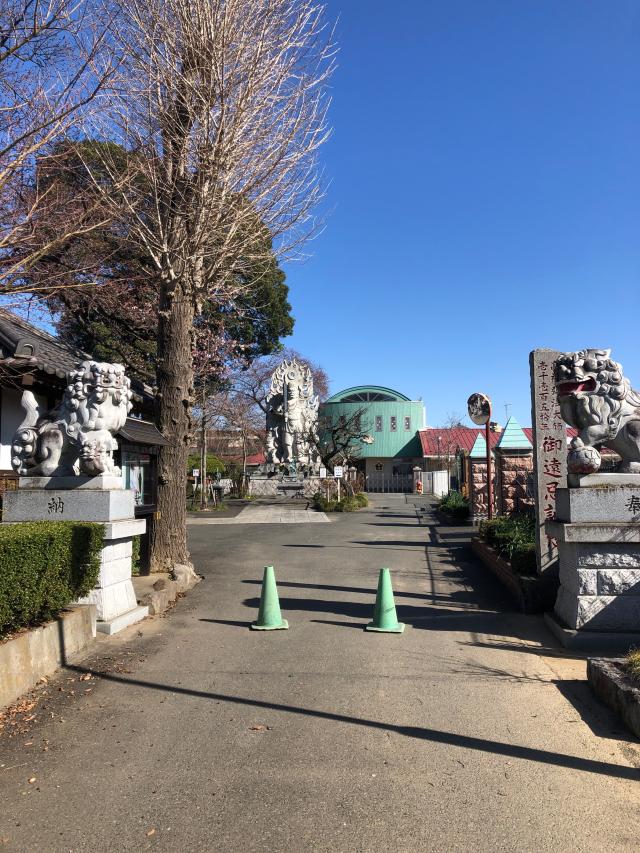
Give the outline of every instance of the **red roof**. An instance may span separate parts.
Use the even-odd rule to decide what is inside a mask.
[[[246,464],[249,465],[259,465],[265,463],[266,459],[264,452],[258,452],[260,453],[253,454],[247,457]]]
[[[423,452],[423,456],[428,457],[442,456],[456,453],[458,449],[467,454],[471,451],[479,433],[484,436],[484,428],[478,427],[473,428],[461,426],[450,428],[428,428],[419,431],[419,434]],[[502,435],[502,431],[498,432],[490,432],[490,444],[492,449],[496,446]],[[523,427],[523,431],[528,439],[533,443],[533,427]],[[574,428],[567,427],[567,437],[573,437],[577,432]]]

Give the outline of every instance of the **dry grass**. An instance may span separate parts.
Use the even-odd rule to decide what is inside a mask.
[[[626,660],[626,670],[632,679],[640,684],[640,649],[632,649],[629,653]]]

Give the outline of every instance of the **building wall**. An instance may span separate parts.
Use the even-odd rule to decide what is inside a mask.
[[[417,431],[425,427],[425,413],[424,404],[420,401],[409,401],[396,400],[388,402],[355,402],[351,403],[331,402],[321,404],[319,412],[321,433],[324,418],[335,424],[342,415],[347,419],[352,417],[360,410],[364,410],[362,416],[362,431],[368,433],[374,440],[372,445],[361,444],[359,458],[374,459],[397,457],[416,459],[421,457],[422,451]],[[395,418],[395,431],[392,427],[392,418]]]

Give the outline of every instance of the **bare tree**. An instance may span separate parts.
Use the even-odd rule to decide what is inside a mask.
[[[69,210],[65,219],[58,222],[59,228],[42,233],[42,221],[50,222],[47,211],[55,202],[52,185],[39,183],[36,162],[48,156],[55,142],[67,134],[72,126],[93,102],[113,71],[112,54],[107,48],[104,34],[90,13],[93,7],[85,0],[4,0],[0,6],[0,292],[19,294],[25,290],[20,279],[33,262],[71,234],[90,230],[105,220],[94,211]]]
[[[160,322],[158,336],[158,425],[170,442],[159,454],[158,520],[152,538],[152,569],[161,570],[190,561],[186,544],[185,466],[191,432],[193,323],[204,300],[229,306],[239,293],[238,265],[256,261],[257,230],[267,228],[280,252],[293,247],[313,230],[311,211],[321,195],[316,152],[328,135],[326,84],[333,65],[331,40],[323,21],[323,7],[310,0],[115,0],[107,6],[111,41],[120,60],[118,72],[103,100],[102,125],[87,128],[94,136],[110,136],[130,154],[126,166],[102,161],[110,174],[110,199],[118,216],[129,214],[130,231],[157,271]]]
[[[335,420],[321,422],[318,429],[319,439],[317,445],[320,456],[324,465],[330,467],[336,464],[352,463],[359,458],[362,444],[368,444],[372,442],[370,431],[370,425],[366,420],[367,408],[362,407],[347,415],[341,415]]]

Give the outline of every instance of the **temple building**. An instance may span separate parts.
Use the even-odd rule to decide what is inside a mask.
[[[369,385],[349,388],[335,394],[319,406],[319,435],[339,422],[352,423],[365,440],[357,442],[351,463],[366,476],[366,488],[371,491],[412,491],[412,472],[415,465],[422,466],[422,449],[418,434],[425,426],[425,408],[422,400],[413,400],[398,391],[380,386]]]

